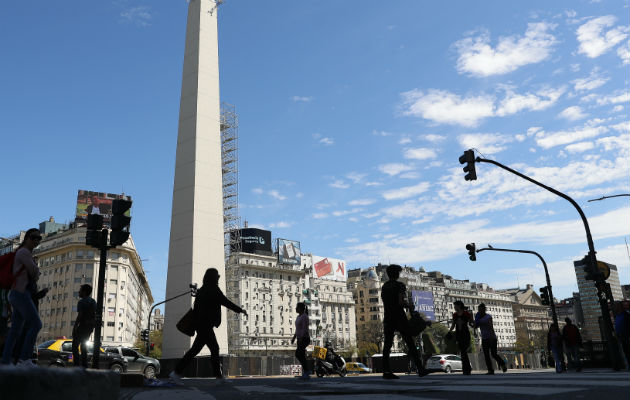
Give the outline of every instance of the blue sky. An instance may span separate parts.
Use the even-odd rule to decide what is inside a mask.
[[[320,255],[347,259],[350,268],[388,262],[419,266],[503,288],[530,283],[542,286],[544,277],[535,256],[481,252],[476,263],[469,262],[464,245],[469,242],[539,251],[549,263],[556,297],[568,296],[576,287],[571,261],[588,252],[578,213],[566,202],[491,165],[478,165],[476,182],[465,182],[457,157],[472,146],[486,156],[509,165],[575,197],[589,218],[599,258],[619,266],[622,284],[629,282],[630,270],[624,239],[629,235],[630,208],[626,197],[589,203],[587,199],[629,191],[630,22],[627,1],[434,2],[276,1],[229,0],[218,10],[222,100],[235,105],[240,118],[240,215],[251,225],[272,229],[274,236],[302,241],[302,249]],[[3,2],[0,6],[0,125],[5,194],[0,211],[0,237],[31,227],[53,215],[59,221],[72,220],[77,189],[127,193],[134,197],[132,231],[157,301],[164,296],[186,12],[186,1],[117,0],[100,2],[71,0],[62,2]]]

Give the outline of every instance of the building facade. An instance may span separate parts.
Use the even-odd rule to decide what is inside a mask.
[[[77,315],[77,307],[79,287],[83,284],[90,284],[93,288],[92,297],[96,299],[97,295],[99,260],[99,251],[85,244],[86,228],[71,225],[49,232],[34,251],[41,274],[38,283],[38,289],[49,288],[47,295],[39,303],[39,313],[43,325],[37,339],[37,343],[59,337],[72,337],[72,331]],[[141,329],[147,325],[148,312],[153,300],[143,267],[131,237],[124,245],[108,251],[103,304],[103,317],[102,342],[104,346],[115,345],[132,346],[138,337]]]
[[[246,317],[228,312],[229,350],[231,354],[256,355],[292,355],[296,346],[290,342],[295,332],[296,306],[299,301],[307,304],[309,314],[311,345],[322,345],[330,339],[338,350],[352,349],[356,342],[352,295],[347,291],[345,283],[314,278],[312,274],[312,255],[302,253],[300,265],[279,263],[277,255],[269,255],[240,252],[231,255],[226,272],[227,276],[227,296],[250,314]]]
[[[584,325],[584,320],[582,312],[582,308],[579,293],[574,292],[572,297],[564,299],[555,303],[556,311],[560,327],[562,327],[565,323],[565,318],[570,318],[573,324],[574,324],[580,328]]]
[[[525,288],[518,288],[502,290],[499,291],[512,297],[513,318],[516,336],[516,341],[523,345],[533,345],[539,347],[546,343],[546,337],[549,327],[552,322],[549,306],[542,305],[541,297],[536,293],[533,285],[527,284]]]
[[[465,280],[459,280],[436,271],[427,272],[422,268],[416,269],[405,265],[400,274],[399,280],[406,285],[409,303],[414,303],[414,294],[421,293],[429,299],[428,304],[423,304],[428,318],[450,327],[455,301],[462,301],[469,310],[474,314],[478,305],[482,303],[486,304],[487,312],[492,315],[499,348],[511,348],[515,345],[516,337],[513,315],[512,296],[493,289],[485,284],[479,284]],[[349,270],[348,286],[354,293],[355,299],[357,330],[357,341],[375,343],[378,338],[378,323],[382,326],[383,312],[383,306],[380,294],[383,283],[387,281],[386,265],[379,265],[363,270]],[[398,339],[394,345],[396,350],[398,346]]]

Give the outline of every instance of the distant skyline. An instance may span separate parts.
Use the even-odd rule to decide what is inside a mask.
[[[355,1],[267,2],[228,0],[218,9],[221,100],[235,105],[239,120],[240,216],[250,225],[273,230],[273,236],[301,241],[303,251],[346,260],[349,269],[381,263],[408,264],[501,288],[545,285],[542,267],[535,256],[482,252],[474,263],[468,260],[466,243],[537,251],[548,261],[555,297],[569,297],[577,288],[572,262],[588,252],[581,218],[569,203],[492,165],[477,165],[478,181],[466,182],[457,158],[469,147],[574,197],[589,219],[599,259],[617,265],[622,285],[630,282],[630,264],[626,241],[630,233],[630,205],[624,197],[590,203],[586,200],[630,191],[630,15],[627,1],[563,1],[551,2],[433,3],[404,0],[391,3]],[[134,199],[131,230],[157,302],[164,297],[187,4],[185,0],[108,0],[97,3],[72,0],[64,2],[7,2],[0,5],[0,38],[5,62],[0,64],[0,125],[5,192],[0,213],[0,236],[7,236],[54,216],[58,222],[73,220],[77,189],[129,194]]]

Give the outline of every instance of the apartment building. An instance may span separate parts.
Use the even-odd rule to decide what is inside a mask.
[[[85,245],[86,228],[72,224],[56,224],[52,218],[39,225],[44,238],[33,253],[36,258],[41,273],[38,283],[39,288],[49,287],[49,292],[39,303],[39,311],[43,326],[38,335],[37,343],[58,337],[71,337],[77,314],[78,291],[80,286],[85,283],[92,285],[93,289],[92,297],[96,299],[98,277],[99,255],[97,250]],[[103,345],[115,345],[132,346],[136,340],[142,327],[146,327],[149,309],[153,299],[141,261],[131,237],[124,245],[108,251],[103,304],[103,318],[102,339]],[[2,248],[7,249],[16,246],[5,242]],[[14,239],[21,238],[19,233]]]

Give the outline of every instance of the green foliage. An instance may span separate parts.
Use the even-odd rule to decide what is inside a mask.
[[[430,335],[432,341],[437,349],[436,354],[442,353],[446,351],[446,341],[445,337],[448,331],[448,327],[440,323],[434,323],[424,331],[424,334]],[[425,345],[425,353],[426,351],[426,343]]]
[[[361,357],[367,356],[370,357],[379,352],[379,347],[378,345],[374,343],[363,342],[361,343],[360,343],[357,351],[360,358]]]
[[[150,343],[154,343],[154,349],[150,351],[149,356],[158,359],[160,359],[162,355],[162,351],[163,333],[161,329],[157,331],[150,331]],[[141,339],[139,334],[134,344],[134,348],[140,349],[140,353],[144,355],[146,351],[146,343]]]

